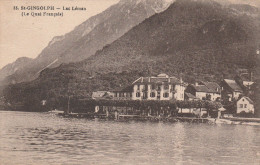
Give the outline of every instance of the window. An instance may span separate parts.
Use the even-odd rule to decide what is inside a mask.
[[[244,104],[244,108],[247,108],[247,104]]]
[[[145,91],[143,94],[143,98],[146,99],[147,97],[147,93]]]
[[[164,92],[163,97],[168,98],[169,97],[169,93],[165,93]]]
[[[169,89],[169,86],[168,85],[164,85],[164,89]]]
[[[137,85],[137,90],[140,90],[140,85]]]
[[[136,95],[136,97],[140,97],[140,92],[137,92]]]
[[[155,97],[155,93],[153,92],[151,92],[150,95],[150,97]]]
[[[240,108],[243,108],[243,104],[240,104]]]
[[[119,97],[124,97],[124,94],[123,93],[119,93]]]
[[[155,89],[155,85],[153,83],[151,87],[153,89]]]

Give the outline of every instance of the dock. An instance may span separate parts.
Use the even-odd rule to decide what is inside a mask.
[[[157,122],[155,121],[172,122],[180,122],[199,123],[208,123],[210,120],[207,118],[180,117],[175,116],[175,117],[156,116],[135,115],[132,115],[118,114],[118,116],[112,115],[103,114],[87,113],[73,113],[65,114],[67,113],[58,114],[58,115],[61,116],[68,118],[87,118],[92,119],[96,118],[103,119],[107,119],[120,120],[120,121],[124,120],[128,120],[145,121],[152,121]]]
[[[140,121],[162,122],[178,122],[197,123],[211,123],[216,124],[220,123],[225,124],[223,123],[230,124],[235,124],[240,123],[238,124],[249,123],[260,123],[260,118],[242,118],[234,117],[218,119],[212,118],[206,118],[186,117],[181,117],[175,116],[171,117],[161,116],[151,116],[141,115],[131,114],[133,115],[127,114],[116,114],[118,115],[112,114],[108,114],[88,113],[67,113],[69,114],[64,113],[60,113],[56,115],[58,115],[67,118],[80,118],[97,119],[95,118],[101,119],[105,119],[123,121],[131,120]]]
[[[260,123],[260,118],[242,118],[236,117],[232,117],[230,118],[224,118],[230,120],[230,121],[243,122],[255,122]]]

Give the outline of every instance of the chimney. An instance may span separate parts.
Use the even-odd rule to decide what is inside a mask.
[[[151,77],[149,77],[148,80],[148,82],[151,82]]]
[[[168,83],[170,83],[170,76],[168,79]]]
[[[198,86],[198,82],[195,82],[195,86]]]

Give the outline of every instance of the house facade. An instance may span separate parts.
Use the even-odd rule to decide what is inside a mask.
[[[171,99],[180,100],[184,100],[184,96],[185,84],[180,80],[175,77],[169,77],[168,75],[164,74],[159,74],[158,76],[154,77],[141,77],[134,81],[131,86],[128,87],[122,90],[115,91],[114,99],[122,99],[141,100],[173,100]]]
[[[114,95],[114,100],[132,100],[133,88],[132,84],[131,86],[129,86],[125,88],[120,89],[113,91]]]
[[[248,113],[254,113],[254,106],[253,101],[248,97],[244,96],[240,98],[237,102],[237,113],[245,112]]]
[[[221,98],[221,88],[217,83],[213,82],[200,82],[195,84],[192,84],[188,85],[187,89],[185,90],[186,94],[186,96],[195,96],[193,97],[201,100],[205,100],[216,101]]]
[[[185,84],[180,80],[175,77],[169,77],[168,75],[164,74],[159,74],[158,76],[154,77],[141,77],[135,81],[133,83],[133,92],[132,99],[135,100],[173,100],[171,99],[180,100],[184,100],[184,96]]]

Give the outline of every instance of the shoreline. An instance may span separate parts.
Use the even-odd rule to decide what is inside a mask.
[[[55,114],[66,118],[77,118],[96,119],[105,119],[119,121],[132,121],[130,120],[137,121],[143,121],[160,122],[158,121],[174,123],[175,122],[179,122],[198,123],[219,124],[224,124],[243,125],[260,125],[260,118],[243,118],[239,117],[227,118],[206,118],[186,117],[181,117],[177,116],[173,117],[165,117],[151,116],[131,115],[119,115],[116,117],[113,115],[106,116],[106,114],[99,114],[79,113],[72,113],[68,114],[62,113]]]
[[[93,119],[101,119],[117,121],[141,121],[162,122],[167,122],[171,123],[178,122],[199,123],[217,124],[221,124],[242,125],[259,125],[260,127],[260,118],[247,118],[239,117],[219,118],[220,119],[214,118],[206,118],[186,117],[177,116],[171,117],[166,117],[152,116],[132,115],[118,115],[118,118],[115,118],[115,115],[111,115],[107,116],[106,114],[83,113],[68,113],[70,114],[62,113],[42,112],[37,112],[40,113],[47,113],[59,116],[66,118]],[[0,111],[4,112],[32,112],[30,111],[26,111],[10,110],[0,109]]]

